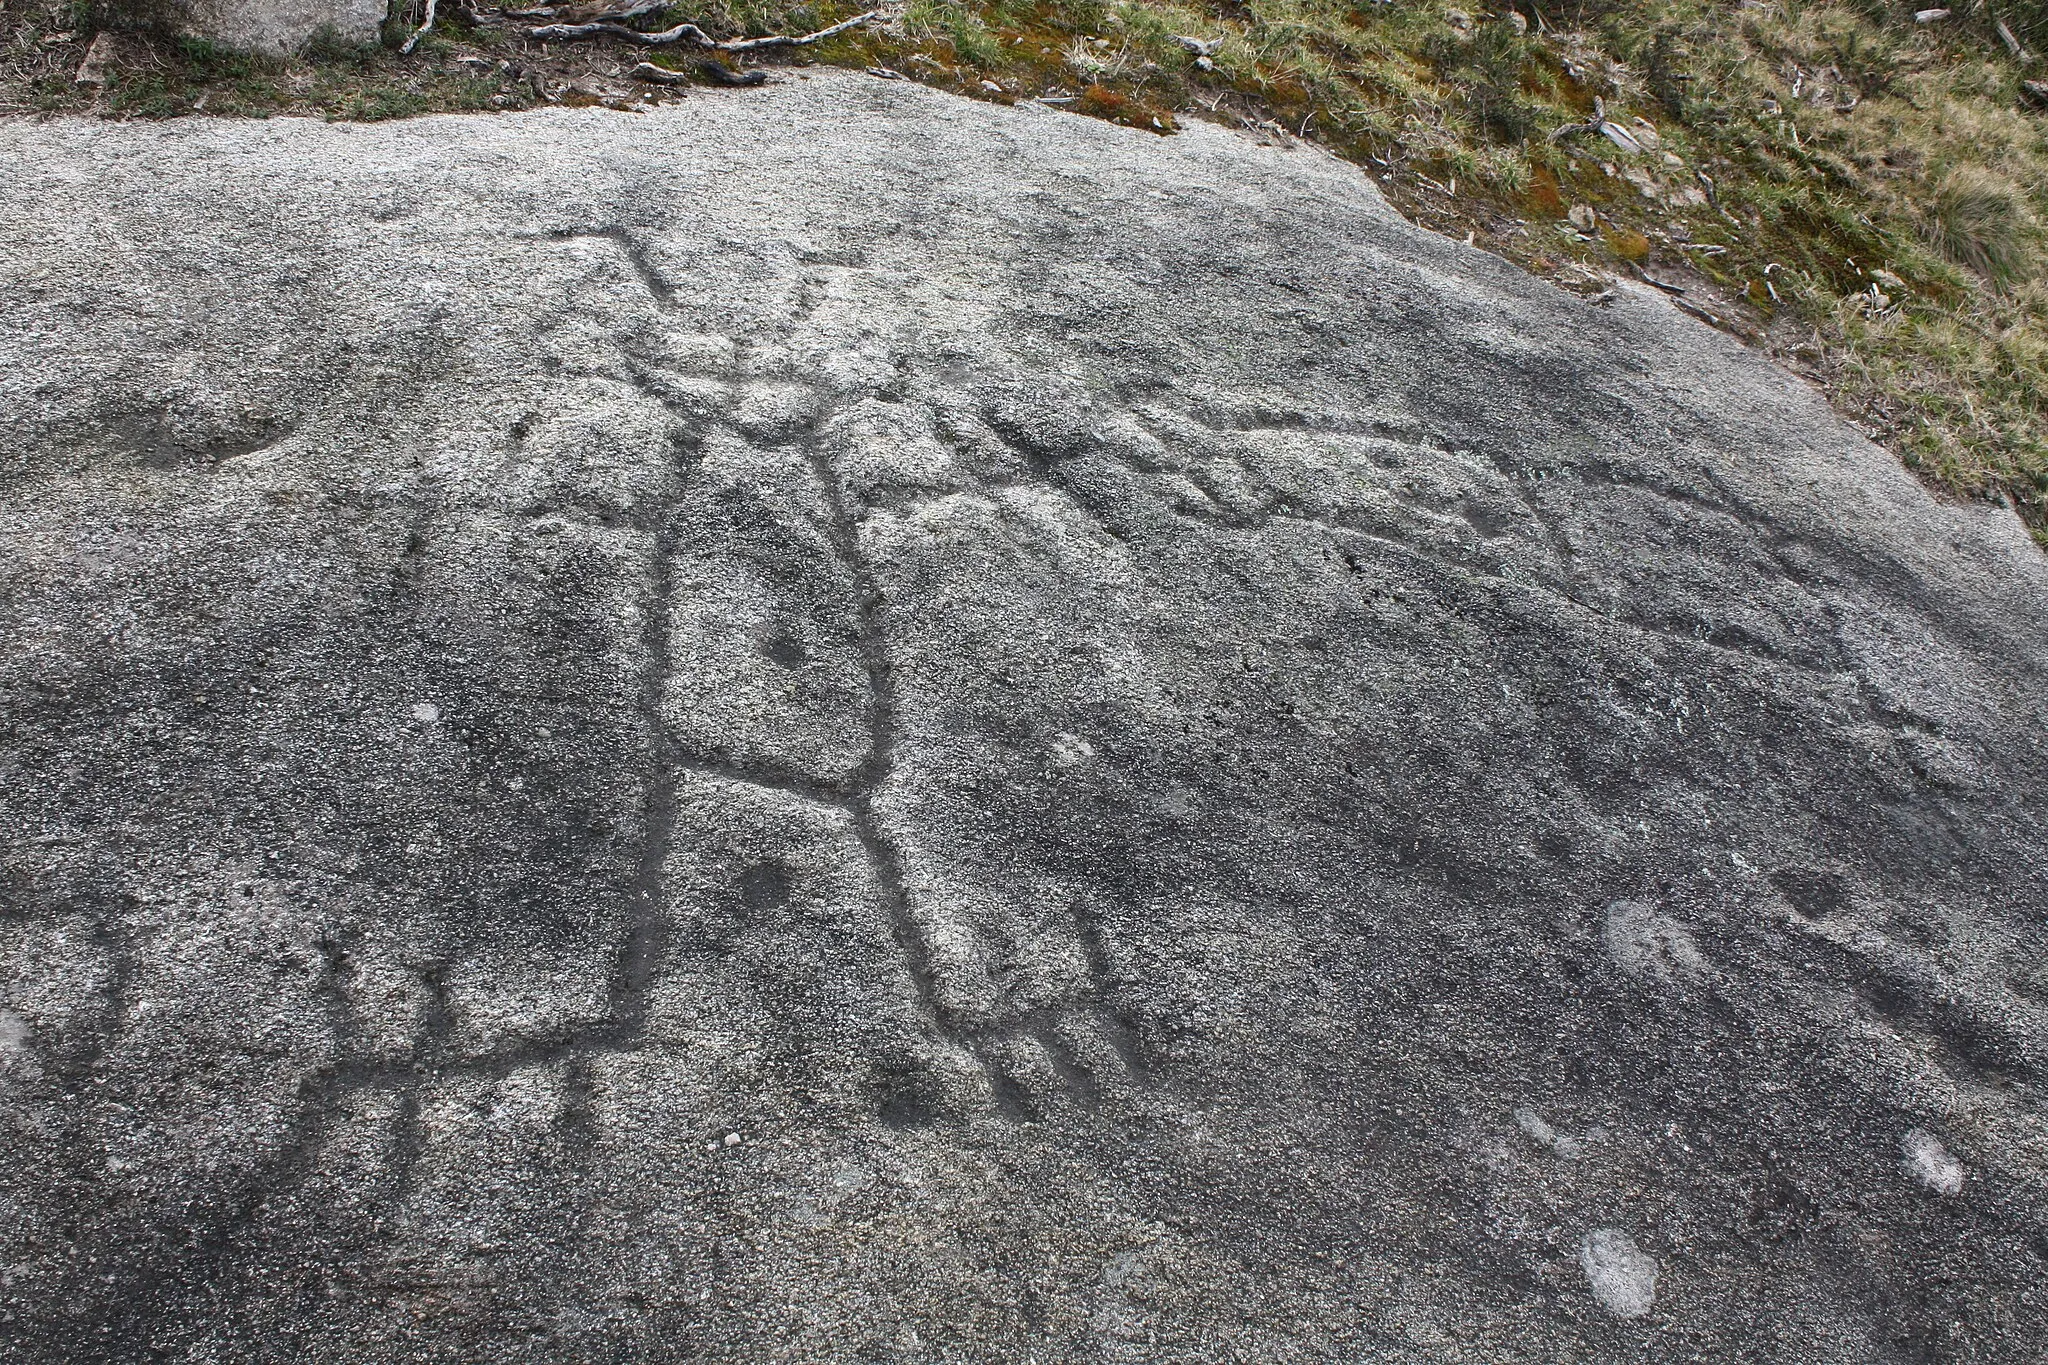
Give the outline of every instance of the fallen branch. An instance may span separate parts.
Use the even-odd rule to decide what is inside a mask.
[[[605,9],[589,14],[587,6],[544,4],[517,10],[498,10],[498,16],[505,18],[523,20],[553,19],[565,13],[580,10],[586,11],[577,23],[606,22],[620,22],[663,11],[670,7],[672,0],[636,0],[622,8]]]
[[[1604,109],[1604,101],[1596,95],[1594,102],[1594,113],[1591,118],[1582,122],[1569,124],[1557,128],[1550,134],[1549,141],[1554,144],[1561,142],[1568,137],[1583,134],[1600,135],[1607,126]]]
[[[807,46],[841,34],[877,18],[881,10],[866,12],[817,32],[800,36],[780,34],[757,38],[719,41],[693,23],[683,23],[661,32],[643,32],[609,20],[601,20],[588,23],[546,25],[530,30],[528,36],[541,41],[568,40],[602,36],[618,37],[643,46],[662,46],[685,42],[704,49],[730,53]]]
[[[768,74],[761,70],[736,71],[721,61],[708,58],[695,62],[695,68],[700,78],[711,84],[732,87],[753,87],[767,83]],[[690,85],[692,81],[687,74],[647,62],[640,62],[628,73],[639,81],[673,87]]]
[[[634,67],[630,73],[636,79],[650,83],[673,86],[689,84],[689,79],[686,74],[670,70],[648,62],[641,62]]]
[[[1722,318],[1709,310],[1681,297],[1675,297],[1672,302],[1681,311],[1716,328],[1721,328],[1725,325]]]
[[[751,87],[765,84],[769,78],[767,72],[760,69],[736,71],[717,59],[705,59],[696,62],[696,70],[701,77],[712,84],[729,87]]]
[[[2028,55],[2023,47],[2008,27],[2003,19],[1994,15],[1994,29],[2013,58],[2020,61],[2025,61]]]
[[[545,25],[530,30],[528,36],[541,41],[568,40],[602,36],[617,36],[642,45],[665,45],[688,39],[702,46],[715,46],[711,39],[693,24],[683,24],[659,33],[646,33],[609,20],[588,23]]]
[[[435,25],[438,0],[426,0],[424,22],[404,41],[399,50],[401,55],[411,55],[421,40]]]
[[[1549,139],[1553,144],[1575,135],[1585,134],[1602,135],[1624,152],[1639,153],[1645,150],[1642,139],[1622,125],[1606,118],[1603,99],[1596,96],[1594,102],[1594,113],[1591,118],[1582,122],[1565,125],[1553,131]],[[1651,128],[1647,123],[1639,119],[1645,128]]]

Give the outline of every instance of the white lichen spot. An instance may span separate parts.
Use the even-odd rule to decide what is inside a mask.
[[[1514,1116],[1518,1127],[1533,1141],[1567,1159],[1575,1159],[1583,1153],[1585,1143],[1578,1138],[1559,1132],[1532,1108],[1523,1107],[1516,1110]]]
[[[1089,761],[1096,755],[1093,747],[1085,738],[1066,732],[1059,732],[1054,736],[1049,749],[1050,760],[1054,767],[1064,769],[1076,767]]]
[[[9,1009],[0,1009],[0,1061],[27,1050],[29,1031],[27,1023],[18,1013]]]
[[[1699,979],[1705,975],[1709,965],[1688,931],[1676,920],[1641,902],[1616,902],[1608,909],[1603,935],[1607,949],[1624,972],[1633,977],[1668,982]]]
[[[1586,1235],[1580,1242],[1579,1260],[1596,1301],[1607,1311],[1623,1319],[1641,1318],[1653,1307],[1659,1273],[1659,1261],[1639,1249],[1626,1233],[1616,1228],[1600,1228]]]
[[[1126,1250],[1113,1255],[1104,1266],[1092,1324],[1096,1332],[1104,1337],[1130,1339],[1140,1333],[1145,1317],[1143,1302],[1155,1294],[1160,1286],[1160,1278],[1139,1250]]]
[[[1961,1192],[1965,1174],[1963,1166],[1949,1151],[1941,1140],[1929,1130],[1917,1127],[1905,1133],[1900,1145],[1908,1172],[1931,1192],[1944,1196],[1955,1196]]]
[[[430,701],[422,701],[415,704],[411,709],[411,714],[414,719],[425,724],[432,724],[438,722],[440,718],[438,707]]]

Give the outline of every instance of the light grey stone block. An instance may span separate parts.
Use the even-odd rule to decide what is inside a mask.
[[[285,54],[302,50],[315,36],[324,34],[344,44],[369,44],[377,42],[388,11],[387,0],[177,0],[183,6],[186,25],[193,33],[228,47],[255,52]]]

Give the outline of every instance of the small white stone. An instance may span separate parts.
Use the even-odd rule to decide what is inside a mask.
[[[1627,1320],[1642,1317],[1654,1304],[1659,1268],[1658,1260],[1641,1251],[1627,1234],[1618,1228],[1601,1228],[1590,1233],[1580,1242],[1579,1259],[1597,1303],[1614,1315]]]
[[[1062,769],[1072,768],[1088,762],[1096,755],[1093,747],[1085,738],[1066,732],[1059,732],[1054,737],[1050,747],[1050,758],[1054,767]]]
[[[1907,1169],[1926,1189],[1943,1196],[1955,1196],[1961,1192],[1965,1175],[1963,1166],[1948,1150],[1940,1139],[1927,1129],[1917,1127],[1905,1133],[1900,1145]]]
[[[725,1147],[731,1147],[739,1145],[743,1140],[740,1134],[736,1133],[727,1133],[723,1139]]]

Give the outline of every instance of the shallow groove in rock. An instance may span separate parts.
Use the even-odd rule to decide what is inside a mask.
[[[673,300],[675,290],[654,264],[644,242],[625,226],[614,224],[600,227],[554,229],[548,235],[552,240],[601,239],[615,244],[643,285],[658,303],[665,305]]]
[[[873,807],[875,794],[893,773],[896,735],[895,691],[886,644],[885,600],[882,586],[860,545],[861,526],[823,444],[820,430],[826,423],[814,419],[801,443],[827,514],[826,535],[854,582],[856,643],[867,685],[865,717],[869,749],[847,790],[845,801],[857,837],[872,870],[904,965],[917,993],[921,1013],[943,1031],[951,1028],[938,998],[929,948],[911,906],[900,855],[881,827]]]

